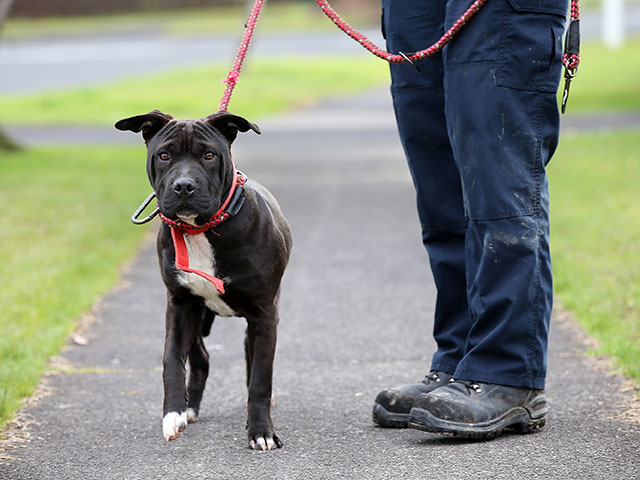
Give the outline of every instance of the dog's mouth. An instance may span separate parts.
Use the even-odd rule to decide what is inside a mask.
[[[196,219],[199,215],[196,213],[190,210],[182,210],[177,213],[177,215],[178,219],[185,223],[186,223],[190,225],[197,226],[196,223]]]
[[[212,207],[209,204],[205,205],[196,205],[197,202],[187,202],[174,199],[166,199],[166,198],[159,202],[159,206],[162,213],[168,218],[174,221],[178,221],[179,220],[194,226],[197,226],[198,222],[205,223],[213,213],[209,213]]]
[[[188,196],[180,195],[176,195],[172,188],[162,188],[158,200],[158,204],[163,215],[167,218],[173,221],[180,221],[193,226],[199,226],[208,222],[218,209],[221,203],[216,197],[214,192],[209,188],[203,188],[194,192]]]

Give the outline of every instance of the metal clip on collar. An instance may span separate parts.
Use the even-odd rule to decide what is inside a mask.
[[[131,218],[132,222],[137,225],[141,225],[147,223],[153,219],[154,217],[158,215],[159,211],[159,207],[154,210],[150,215],[142,219],[137,219],[140,215],[147,207],[156,196],[155,192],[152,192],[146,199],[138,208],[134,213]]]

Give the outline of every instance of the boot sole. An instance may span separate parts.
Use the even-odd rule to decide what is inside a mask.
[[[374,423],[380,427],[389,428],[407,428],[410,416],[409,412],[405,414],[401,413],[390,412],[380,405],[376,403],[373,408],[372,417]]]
[[[443,433],[449,433],[457,437],[483,439],[495,438],[501,434],[507,429],[515,430],[521,433],[529,433],[542,428],[546,423],[546,413],[537,417],[532,417],[527,409],[523,407],[515,407],[499,417],[488,422],[474,424],[444,420],[436,417],[426,410],[413,407],[409,415],[408,427],[428,432]]]

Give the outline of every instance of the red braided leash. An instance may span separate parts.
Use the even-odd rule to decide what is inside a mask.
[[[245,25],[245,30],[236,57],[233,67],[227,76],[223,81],[226,85],[224,93],[219,104],[218,110],[228,110],[230,99],[236,84],[255,30],[255,26],[262,7],[266,0],[256,0],[251,11],[247,22]]]
[[[342,31],[362,45],[367,50],[378,57],[390,63],[409,63],[429,57],[442,50],[478,12],[485,5],[488,0],[475,0],[471,5],[444,34],[441,38],[429,47],[409,55],[402,52],[398,54],[393,54],[377,46],[364,35],[345,22],[329,4],[327,0],[314,0],[321,9]],[[233,67],[223,81],[226,85],[224,93],[219,104],[218,110],[228,110],[229,103],[249,48],[260,12],[266,0],[255,0],[254,4],[249,16]],[[576,25],[575,29],[577,33],[580,12],[579,0],[571,0],[571,22],[562,62],[567,70],[574,76],[580,63],[579,46],[579,34],[573,35],[575,45],[573,49],[569,49],[569,43],[572,24]]]
[[[391,63],[409,63],[426,58],[442,50],[477,13],[486,4],[487,0],[475,0],[453,25],[437,42],[425,49],[409,55],[399,52],[399,54],[392,54],[378,47],[365,36],[346,23],[328,3],[327,0],[315,0],[322,10],[342,31],[355,40],[371,53]],[[571,0],[571,14],[569,27],[565,39],[565,48],[562,59],[565,70],[565,84],[562,102],[562,112],[564,114],[568,97],[570,82],[576,76],[578,67],[580,63],[579,44],[579,19],[580,13],[579,0]]]
[[[346,23],[329,4],[326,0],[315,0],[322,10],[339,28],[373,54],[391,63],[409,63],[426,58],[438,52],[458,34],[461,29],[480,9],[488,0],[475,0],[469,8],[440,39],[431,46],[425,49],[410,55],[400,54],[392,54],[378,47],[365,36]],[[219,104],[218,110],[228,110],[230,99],[236,85],[254,33],[256,24],[261,10],[266,0],[255,0],[254,4],[245,27],[245,31],[239,47],[233,67],[223,81],[226,85],[224,93]]]
[[[561,102],[561,113],[565,113],[571,82],[577,73],[580,62],[580,41],[579,18],[580,15],[579,0],[571,0],[571,14],[569,24],[565,38],[565,44],[562,62],[565,68],[564,75],[564,89]]]
[[[562,58],[562,62],[566,69],[573,71],[577,71],[577,69],[580,63],[580,53],[572,53],[568,52],[566,48]],[[580,9],[579,0],[572,0],[571,5],[570,24],[569,28],[568,37],[571,33],[572,25],[576,25],[573,23],[579,21],[580,13]],[[579,44],[575,46],[579,51]]]
[[[366,49],[373,54],[391,63],[413,63],[413,61],[424,59],[438,52],[457,35],[464,25],[486,4],[487,0],[475,0],[472,4],[440,39],[428,48],[409,55],[402,54],[393,54],[386,51],[377,46],[361,33],[356,30],[343,20],[340,17],[334,9],[328,4],[327,0],[315,0],[322,10],[342,31],[362,45]]]

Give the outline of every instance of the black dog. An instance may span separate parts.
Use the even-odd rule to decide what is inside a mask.
[[[271,420],[272,375],[277,333],[279,288],[292,246],[290,229],[275,199],[264,187],[253,181],[244,182],[245,177],[237,172],[231,158],[230,147],[238,132],[254,131],[259,134],[259,128],[241,117],[222,111],[199,120],[181,120],[156,110],[150,113],[120,120],[115,126],[121,130],[141,131],[147,147],[147,174],[156,194],[163,223],[156,240],[161,272],[167,291],[166,332],[163,362],[164,402],[163,432],[167,441],[177,439],[186,426],[197,418],[209,367],[208,355],[202,338],[209,334],[215,316],[243,316],[247,322],[245,345],[248,393],[248,441],[251,448],[271,449],[282,446]],[[187,385],[185,366],[188,357],[190,373]]]

